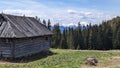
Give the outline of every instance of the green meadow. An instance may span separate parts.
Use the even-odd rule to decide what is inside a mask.
[[[18,63],[2,62],[1,60],[0,64],[0,68],[120,68],[120,51],[118,50],[101,51],[95,50],[72,50],[56,49],[51,49],[52,52],[56,54],[54,54],[44,58],[29,62],[25,63]],[[86,60],[87,57],[91,57],[90,56],[96,57],[98,59],[98,63],[97,66],[90,66],[85,64]]]

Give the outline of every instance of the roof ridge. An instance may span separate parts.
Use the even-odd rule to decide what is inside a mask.
[[[11,26],[11,23],[10,22],[12,22],[5,14],[2,14],[3,17],[10,21],[9,23],[8,21],[7,24],[10,25],[10,28],[13,29]],[[16,36],[14,31],[12,31],[13,38],[14,37]]]
[[[53,33],[46,27],[38,21],[33,17],[28,17],[16,16],[12,15],[0,14],[2,16],[3,16],[6,21],[6,25],[1,26],[3,27],[6,26],[5,29],[1,29],[4,30],[3,35],[0,34],[0,37],[11,38],[17,38],[32,37],[41,36],[48,35],[52,35]]]
[[[1,13],[1,15],[9,16],[7,15],[11,16],[18,17],[24,17],[31,18],[35,18],[33,17],[28,16],[22,15],[24,16],[20,15],[16,15],[8,14]]]

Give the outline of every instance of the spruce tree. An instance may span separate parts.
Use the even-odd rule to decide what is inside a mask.
[[[59,28],[59,23],[57,24],[55,24],[52,31],[54,34],[52,37],[52,47],[55,48],[60,48],[61,35],[60,26]]]
[[[47,27],[50,31],[51,29],[51,24],[50,19],[48,19],[48,23]]]
[[[67,39],[66,36],[67,38],[66,29],[64,29],[63,32],[61,42],[61,48],[64,49],[68,49]]]
[[[46,20],[44,18],[42,24],[43,22],[43,25],[47,27],[46,22]]]

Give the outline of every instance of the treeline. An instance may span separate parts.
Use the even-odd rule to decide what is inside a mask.
[[[48,28],[48,29],[53,30],[51,31],[55,34],[52,37],[52,46],[50,47],[54,48],[69,49],[87,49],[102,50],[116,49],[120,49],[120,17],[113,18],[112,20],[104,21],[103,20],[102,24],[92,25],[90,24],[86,26],[82,26],[79,21],[77,28],[76,26],[76,28],[70,27],[63,28],[65,29],[62,31],[60,29],[59,23],[54,25],[52,28],[53,29],[51,29],[51,25],[49,24],[51,24],[50,20],[47,21],[43,20],[42,23],[38,17],[36,17],[37,20]]]
[[[81,26],[80,22],[79,24],[78,22],[78,27],[76,28],[68,27],[66,28],[62,31],[61,32],[59,24],[55,24],[52,30],[52,31],[54,34],[52,38],[52,47],[54,48],[69,49],[87,49],[102,50],[116,49],[120,49],[120,17],[117,17],[113,19],[108,21],[103,21],[102,24],[98,25],[92,25],[90,24],[86,26]]]
[[[41,20],[40,19],[38,16],[33,17],[42,24],[47,28],[50,30],[51,30],[51,22],[49,18],[47,21],[45,19]]]

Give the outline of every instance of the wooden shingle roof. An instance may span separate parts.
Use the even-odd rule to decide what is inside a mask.
[[[5,14],[0,14],[0,38],[19,38],[28,37],[41,36],[48,35],[52,35],[52,32],[43,25],[36,20],[36,19],[32,17],[18,16],[11,15]]]

